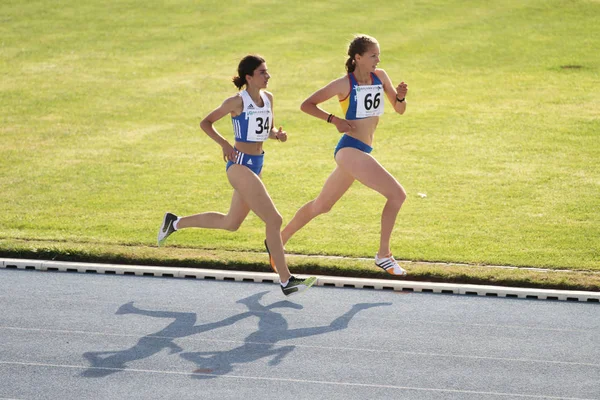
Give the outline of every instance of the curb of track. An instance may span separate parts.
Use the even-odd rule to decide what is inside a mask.
[[[526,288],[484,285],[449,283],[420,282],[401,279],[395,280],[371,279],[317,275],[316,286],[386,290],[405,292],[417,292],[451,294],[530,299],[571,301],[600,303],[600,292]],[[109,274],[214,280],[253,282],[279,283],[279,276],[272,273],[186,268],[124,265],[91,263],[0,258],[0,268],[8,269]]]

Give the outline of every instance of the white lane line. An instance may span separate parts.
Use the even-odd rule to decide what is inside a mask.
[[[105,370],[172,375],[194,376],[195,375],[220,377],[221,378],[264,381],[310,384],[361,387],[415,391],[453,393],[468,394],[526,398],[561,400],[595,400],[592,399],[538,395],[532,395],[513,393],[490,392],[480,391],[448,389],[427,388],[404,386],[388,385],[370,384],[350,382],[343,382],[310,380],[286,378],[278,378],[251,376],[223,375],[204,373],[199,373],[178,371],[154,370],[127,368],[91,367],[80,365],[71,365],[40,363],[0,361],[0,364],[7,365],[14,365],[34,367],[64,368],[71,369]]]
[[[550,328],[529,326],[513,325],[486,324],[476,323],[447,322],[435,321],[418,321],[420,320],[412,321],[408,320],[405,322],[412,323],[418,323],[438,325],[448,325],[455,326],[476,327],[493,328],[506,329],[518,329],[539,331],[560,332],[590,333],[596,333],[598,328],[586,329],[578,329],[556,328]]]
[[[322,346],[299,344],[292,344],[296,347],[301,348],[325,350],[335,351],[336,350],[353,352],[360,351],[362,352],[407,355],[430,357],[439,357],[484,360],[544,364],[578,366],[593,367],[600,368],[600,364],[554,360],[547,360],[482,356],[451,354],[435,353],[417,352],[394,350],[384,350],[364,348],[359,348],[335,346]],[[257,345],[276,345],[271,342],[262,342],[196,338],[188,337],[174,337],[154,335],[134,334],[126,334],[86,331],[59,330],[53,329],[12,327],[0,326],[0,329],[36,332],[72,334],[135,338],[139,339],[140,337],[184,341],[206,342],[219,343],[226,343],[238,345],[248,344]],[[283,344],[288,340],[282,340],[276,344]]]

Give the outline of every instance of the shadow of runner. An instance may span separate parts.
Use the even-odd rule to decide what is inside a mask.
[[[196,313],[143,310],[135,307],[131,301],[123,305],[117,310],[116,315],[134,314],[158,318],[175,319],[167,327],[155,333],[144,336],[132,347],[126,350],[91,352],[87,352],[82,355],[91,363],[90,368],[82,372],[83,377],[104,377],[123,370],[127,368],[127,363],[133,361],[147,358],[165,349],[169,349],[171,354],[179,353],[184,350],[172,341],[174,340],[231,325],[243,319],[255,315],[249,311],[229,317],[217,322],[196,325]],[[264,291],[251,296],[240,301],[257,301],[268,292]]]
[[[225,351],[192,352],[179,354],[182,358],[194,362],[198,367],[193,377],[197,379],[208,379],[217,377],[231,372],[235,364],[249,363],[267,357],[273,357],[268,364],[272,366],[277,365],[296,347],[292,345],[275,348],[275,344],[281,341],[324,334],[340,330],[346,329],[351,319],[359,312],[369,308],[393,304],[391,303],[362,303],[353,305],[350,310],[327,325],[315,327],[292,329],[288,329],[288,323],[282,315],[271,310],[275,308],[285,306],[279,302],[265,307],[259,303],[260,298],[255,296],[237,301],[247,306],[251,314],[259,318],[258,330],[247,336],[244,344],[236,348]]]
[[[123,305],[117,310],[116,315],[134,314],[158,318],[175,319],[167,327],[155,333],[144,336],[131,348],[124,350],[92,352],[85,352],[82,356],[90,362],[91,366],[80,374],[84,377],[101,378],[127,369],[127,363],[147,358],[165,349],[169,350],[171,354],[181,353],[184,349],[174,343],[175,339],[182,338],[232,325],[240,320],[251,317],[259,317],[258,330],[247,337],[244,345],[228,351],[218,351],[182,353],[181,357],[198,365],[194,378],[212,378],[228,373],[233,369],[233,365],[255,361],[262,358],[273,356],[268,365],[278,365],[287,354],[293,350],[295,346],[273,347],[279,341],[327,333],[347,328],[349,321],[360,311],[368,308],[393,304],[391,303],[370,303],[356,304],[346,313],[325,326],[289,330],[287,321],[282,315],[271,310],[279,308],[303,309],[301,305],[286,300],[276,302],[265,307],[259,302],[268,291],[263,291],[236,302],[247,306],[248,311],[215,322],[196,325],[196,313],[143,310],[134,306],[132,301]],[[205,372],[211,374],[199,374]]]

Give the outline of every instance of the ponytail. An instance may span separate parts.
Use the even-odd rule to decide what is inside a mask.
[[[349,57],[346,62],[345,67],[348,73],[350,73],[354,72],[355,68],[355,63],[353,57]]]
[[[236,76],[235,75],[232,79],[233,84],[238,88],[239,91],[247,82],[246,81],[245,74],[244,77]]]

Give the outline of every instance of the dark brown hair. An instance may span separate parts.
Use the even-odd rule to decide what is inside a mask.
[[[233,77],[232,81],[237,88],[240,89],[247,84],[246,79],[246,75],[253,75],[255,69],[265,62],[264,58],[258,55],[246,55],[240,62],[238,66],[238,76]]]
[[[371,45],[378,44],[377,40],[371,36],[365,35],[357,35],[352,41],[349,46],[347,53],[349,57],[346,62],[345,66],[348,73],[354,72],[356,66],[355,63],[355,57],[357,54],[361,55],[365,53]]]

